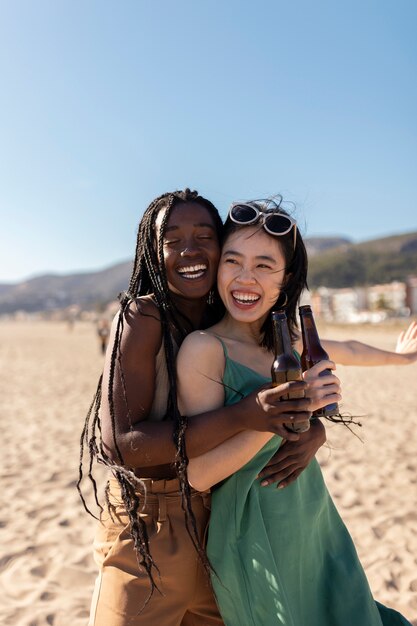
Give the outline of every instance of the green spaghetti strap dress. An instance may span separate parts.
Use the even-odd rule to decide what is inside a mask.
[[[278,490],[275,485],[261,487],[257,475],[279,447],[282,438],[274,436],[250,462],[218,486],[213,492],[208,541],[208,555],[216,573],[212,579],[219,608],[226,626],[412,626],[409,622],[398,613],[375,602],[351,538],[333,503],[325,485],[319,464],[314,459],[297,480],[285,489]],[[267,381],[263,376],[228,357],[226,348],[223,343],[226,359],[224,379],[227,406],[233,404]]]

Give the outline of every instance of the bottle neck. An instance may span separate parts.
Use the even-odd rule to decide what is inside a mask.
[[[287,321],[286,318],[273,318],[272,322],[273,326],[274,346],[275,352],[275,356],[282,354],[292,354],[292,344]]]
[[[305,313],[300,316],[302,336],[303,337],[304,345],[308,348],[312,344],[316,345],[320,345],[320,341],[317,329],[315,323],[314,319],[311,313]]]

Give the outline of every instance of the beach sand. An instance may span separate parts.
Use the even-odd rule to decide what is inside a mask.
[[[0,622],[6,626],[86,626],[96,570],[92,555],[92,541],[96,522],[84,512],[75,487],[78,475],[80,434],[103,362],[94,325],[77,322],[71,331],[63,322],[4,322],[0,323],[1,421],[2,444],[0,529],[1,537],[0,571],[1,593]],[[416,392],[417,364],[405,367],[358,368],[339,367],[338,372],[343,384],[343,410],[361,416],[363,427],[354,429],[363,442],[341,425],[328,425],[328,444],[320,450],[319,457],[328,487],[342,516],[352,535],[376,599],[400,611],[417,626],[417,413]],[[394,349],[398,328],[323,327],[323,336],[334,338],[354,338],[390,349]]]

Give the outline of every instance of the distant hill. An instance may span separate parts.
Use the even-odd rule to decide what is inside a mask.
[[[306,248],[310,259],[319,254],[327,250],[338,248],[343,248],[344,246],[348,246],[352,244],[351,240],[341,237],[311,237],[305,239]]]
[[[355,244],[343,244],[310,257],[308,280],[310,288],[322,286],[337,288],[383,283],[387,283],[395,280],[403,281],[411,274],[417,274],[417,232],[388,237]]]
[[[321,286],[341,287],[388,282],[392,280],[404,280],[410,274],[417,274],[417,232],[354,244],[344,237],[312,237],[305,240],[309,256],[309,288]],[[13,285],[0,284],[0,314],[12,313],[18,310],[32,312],[62,309],[75,304],[85,309],[93,309],[115,299],[119,293],[127,287],[132,265],[130,261],[117,264],[100,271],[63,275],[50,274],[36,277]]]
[[[66,308],[71,305],[76,304],[84,308],[92,308],[115,299],[122,290],[126,290],[132,266],[132,262],[123,262],[100,271],[80,273],[69,275],[56,275],[52,274],[40,276],[14,285],[8,285],[0,284],[0,314],[11,313],[17,310],[32,312]]]

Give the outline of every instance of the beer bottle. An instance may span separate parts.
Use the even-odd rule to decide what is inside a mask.
[[[310,369],[314,365],[323,360],[328,360],[329,356],[322,346],[319,337],[310,305],[299,306],[303,346],[303,351],[301,357],[301,363],[303,371]],[[337,403],[333,403],[316,410],[312,415],[316,417],[325,416],[330,416],[339,414],[339,408]],[[329,368],[320,373],[320,376],[325,376],[332,373]]]
[[[302,380],[302,374],[301,365],[293,350],[285,311],[281,310],[271,312],[273,331],[275,357],[271,368],[272,386],[277,386],[286,382]],[[310,426],[310,421],[306,420],[295,424],[285,424],[286,428],[294,432],[304,432],[308,430]],[[294,399],[304,397],[304,391],[293,391],[282,397],[282,400]]]

